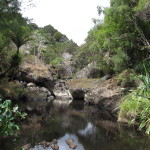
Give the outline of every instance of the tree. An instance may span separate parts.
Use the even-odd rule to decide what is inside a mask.
[[[9,39],[16,45],[17,49],[17,55],[19,55],[19,51],[20,47],[26,43],[27,42],[31,40],[31,33],[29,28],[26,24],[26,26],[21,24],[16,20],[12,20],[14,21],[10,21],[8,25],[8,27],[9,27],[7,32],[9,33],[6,33]]]
[[[12,74],[12,70],[18,70],[20,59],[19,55],[19,51],[20,47],[28,41],[30,40],[30,31],[27,23],[27,19],[23,18],[20,12],[20,7],[21,3],[20,0],[10,0],[12,1],[5,0],[1,0],[0,3],[0,34],[3,40],[4,40],[3,44],[4,45],[0,47],[1,57],[3,58],[4,54],[6,55],[5,60],[3,59],[3,66],[4,62],[7,62],[7,67],[0,67],[5,69],[3,70],[2,68],[1,72],[0,77],[5,77],[7,73],[8,74]],[[11,54],[11,49],[13,48],[9,46],[12,42],[16,45],[17,49],[16,54],[14,55]],[[12,57],[9,62],[10,55]]]
[[[99,30],[95,33],[95,37],[98,41],[100,49],[105,49],[105,51],[109,52],[110,57],[111,59],[112,67],[117,69],[118,67],[118,71],[122,71],[124,68],[128,67],[132,67],[142,60],[150,56],[148,55],[148,51],[149,50],[144,47],[149,45],[150,37],[148,33],[147,35],[147,31],[149,33],[150,22],[142,19],[135,10],[137,10],[136,8],[140,5],[143,0],[136,1],[130,0],[111,0],[110,3],[110,8],[105,8],[104,13],[105,15],[104,22]],[[142,3],[143,7],[142,5],[141,11],[145,11],[145,4]],[[145,0],[144,0],[145,2],[150,3],[149,1]]]

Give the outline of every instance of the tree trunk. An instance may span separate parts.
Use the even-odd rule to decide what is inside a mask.
[[[17,47],[17,53],[15,54],[19,55],[19,48],[21,47]]]

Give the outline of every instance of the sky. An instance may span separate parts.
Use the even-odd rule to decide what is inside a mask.
[[[97,6],[109,7],[109,0],[34,0],[33,2],[35,3],[35,7],[29,7],[23,10],[22,12],[24,17],[28,17],[29,19],[33,19],[33,22],[37,24],[39,27],[43,27],[50,24],[56,29],[67,36],[70,40],[71,39],[79,45],[83,44],[85,39],[87,36],[88,32],[94,25],[93,21],[92,23],[92,18],[100,19],[97,12]]]

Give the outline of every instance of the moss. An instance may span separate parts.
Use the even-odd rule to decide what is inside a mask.
[[[95,87],[96,83],[101,83],[101,80],[99,79],[89,79],[84,78],[80,79],[77,79],[69,81],[68,82],[69,87],[75,89],[86,88],[93,89]]]

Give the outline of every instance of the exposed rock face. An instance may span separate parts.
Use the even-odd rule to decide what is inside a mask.
[[[57,82],[56,82],[53,92],[55,96],[55,99],[62,100],[72,100],[73,99],[71,94],[65,82],[66,81],[61,80]]]
[[[62,55],[62,57],[64,60],[64,61],[61,65],[61,69],[59,69],[58,74],[59,78],[64,79],[72,78],[72,77],[76,70],[73,66],[72,55],[66,52],[65,51]]]
[[[72,66],[72,62],[66,62],[68,61],[64,62],[61,64],[61,68],[58,72],[58,75],[60,79],[67,79],[72,78],[72,77],[75,72],[75,68]]]
[[[97,65],[94,61],[93,63],[88,64],[88,66],[87,66],[81,70],[76,73],[76,77],[77,79],[84,78],[95,78],[99,77],[103,75],[103,72],[98,69],[97,70]]]
[[[88,104],[94,104],[98,105],[101,110],[106,110],[111,113],[115,114],[117,111],[119,106],[119,102],[121,95],[120,85],[119,87],[117,84],[117,80],[112,78],[112,79],[107,80],[99,84],[98,84],[91,90],[85,94],[85,102]]]
[[[28,61],[24,61],[22,65],[20,67],[20,71],[19,80],[21,80],[27,82],[27,83],[32,82],[38,85],[45,87],[49,90],[52,91],[54,86],[53,79],[53,77],[50,71],[48,70],[50,69],[41,62],[39,63],[35,63],[33,59],[32,63],[30,59],[29,63]]]
[[[49,100],[53,100],[54,98],[51,94],[51,92],[47,89],[44,87],[35,86],[33,83],[28,83],[27,88],[29,92],[26,94],[26,99],[30,101],[34,101]]]

